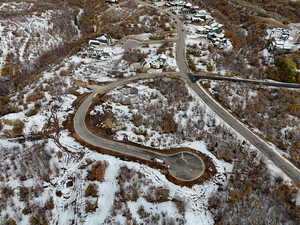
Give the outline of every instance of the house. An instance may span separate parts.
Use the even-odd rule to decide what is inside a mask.
[[[184,7],[189,8],[193,6],[191,5],[193,4],[182,1],[170,1],[165,4],[165,5],[169,7],[175,6],[178,7]]]
[[[183,10],[182,9],[181,14],[193,14],[195,15],[186,15],[185,18],[185,19],[190,20],[193,22],[202,22],[212,20],[213,18],[209,13],[204,10],[202,10],[198,11],[192,8],[187,10]]]
[[[276,28],[268,32],[270,33],[269,34],[268,37],[271,41],[271,42],[268,49],[270,51],[275,51],[279,53],[287,53],[296,51],[300,50],[300,44],[298,43],[297,42],[297,38],[293,32],[289,30],[281,28]]]
[[[112,39],[110,35],[108,34],[101,34],[101,35],[95,38],[89,40],[89,45],[92,46],[98,46],[96,47],[103,45],[103,44],[110,45],[112,44]]]
[[[203,19],[204,20],[211,20],[214,18],[209,14],[211,13],[209,13],[204,10],[199,10],[201,11],[197,11],[197,14],[196,12],[195,17],[198,17]]]
[[[190,3],[185,3],[183,7],[188,9],[192,8],[192,4]]]
[[[117,0],[106,0],[105,2],[109,4],[118,4],[120,2]]]
[[[275,51],[281,53],[288,53],[292,51],[294,50],[292,49],[296,49],[294,48],[298,46],[294,46],[294,45],[283,40],[275,40],[273,41],[272,41],[269,47],[270,52],[271,51]],[[298,47],[298,51],[300,48],[300,44]]]
[[[215,22],[216,23],[212,23],[210,26],[210,29],[213,31],[220,29],[224,26],[223,25]]]
[[[142,63],[142,66],[146,68],[159,69],[160,69],[165,65],[167,58],[167,56],[163,54],[159,54],[161,55],[157,55],[147,58],[146,57]]]
[[[181,15],[194,14],[196,13],[196,10],[192,8],[182,8],[180,11],[180,13]]]

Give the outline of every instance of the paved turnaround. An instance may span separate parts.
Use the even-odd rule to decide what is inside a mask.
[[[159,159],[164,161],[169,166],[168,169],[171,175],[180,180],[187,181],[191,181],[196,179],[203,174],[205,167],[203,160],[195,154],[185,152],[168,155],[154,152],[150,150],[139,147],[128,145],[99,137],[88,130],[85,123],[85,118],[93,99],[98,94],[103,94],[112,89],[125,84],[136,80],[156,78],[162,76],[166,76],[178,78],[184,80],[208,106],[212,110],[239,134],[252,144],[268,158],[289,177],[294,181],[300,183],[300,170],[294,166],[291,162],[279,154],[275,147],[270,146],[268,143],[250,131],[247,127],[220,105],[201,85],[194,82],[189,78],[190,71],[187,64],[185,46],[185,36],[186,36],[183,24],[178,17],[169,12],[160,9],[142,1],[138,1],[139,3],[156,8],[166,13],[176,21],[178,38],[176,42],[176,59],[180,72],[180,73],[143,74],[139,74],[138,76],[115,82],[104,87],[95,87],[93,93],[89,95],[81,105],[75,115],[74,120],[74,125],[75,131],[82,140],[92,145],[126,155],[147,160]]]

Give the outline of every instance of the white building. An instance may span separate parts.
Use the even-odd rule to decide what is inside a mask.
[[[104,2],[111,4],[118,4],[119,2],[119,0],[107,0]]]
[[[268,34],[267,38],[272,41],[271,42],[269,48],[270,51],[273,51],[285,53],[292,52],[300,50],[300,43],[297,42],[298,36],[298,34],[296,30],[292,30],[281,28],[273,28],[275,29],[268,30]]]
[[[197,11],[194,9],[190,9],[188,10],[182,10],[182,14],[190,14],[191,15],[186,15],[185,18],[185,19],[189,20],[193,22],[200,22],[209,21],[213,20],[213,17],[209,14],[211,13],[206,12],[205,10],[201,10]],[[189,11],[193,13],[188,13]]]
[[[101,34],[101,35],[95,38],[89,40],[89,45],[92,46],[99,47],[97,46],[106,45],[111,45],[112,43],[112,39],[110,35],[108,34]]]
[[[157,55],[144,59],[144,60],[142,64],[143,67],[145,68],[160,69],[165,65],[167,58],[167,56],[163,54],[159,54],[161,55]]]

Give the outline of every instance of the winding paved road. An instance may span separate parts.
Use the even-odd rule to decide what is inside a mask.
[[[143,148],[118,142],[95,135],[87,127],[85,121],[86,116],[94,98],[99,94],[102,95],[115,88],[137,80],[156,78],[163,76],[177,78],[178,74],[176,73],[161,73],[159,74],[140,74],[140,75],[111,83],[103,87],[99,86],[90,86],[94,91],[88,96],[80,106],[77,111],[74,118],[74,128],[77,135],[84,141],[96,147],[98,147],[127,156],[133,157],[152,162],[159,161],[160,160],[165,163],[170,174],[175,178],[181,181],[193,181],[200,177],[205,172],[205,165],[202,159],[198,155],[188,152],[182,152],[171,154],[166,154],[160,153]]]
[[[103,94],[112,89],[130,82],[142,79],[148,79],[166,76],[177,78],[184,80],[206,104],[214,112],[239,134],[242,136],[260,151],[288,176],[294,181],[300,183],[300,170],[294,166],[291,162],[279,154],[277,150],[252,132],[242,123],[232,115],[215,100],[211,96],[201,85],[192,81],[189,76],[190,71],[186,61],[185,40],[185,36],[186,36],[183,24],[178,17],[167,11],[164,11],[150,4],[139,1],[139,3],[156,8],[161,11],[166,13],[176,21],[178,37],[176,43],[176,59],[180,72],[180,73],[143,74],[139,74],[138,76],[114,82],[104,87],[93,87],[94,91],[86,98],[77,111],[74,118],[74,125],[75,131],[80,138],[89,144],[122,154],[151,161],[155,158],[163,160],[166,164],[170,166],[168,169],[171,175],[180,180],[187,181],[191,181],[196,179],[203,174],[205,167],[203,160],[201,158],[194,154],[186,152],[173,154],[169,155],[157,153],[147,149],[117,142],[97,136],[88,130],[85,123],[85,118],[93,99],[98,94]]]

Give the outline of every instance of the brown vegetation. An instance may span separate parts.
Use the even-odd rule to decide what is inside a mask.
[[[13,104],[10,100],[10,97],[6,96],[0,96],[0,116],[1,116],[11,113],[15,113],[19,111],[18,107]]]
[[[271,27],[276,27],[287,28],[287,26],[273,18],[268,18],[257,16],[252,16],[254,17],[250,17],[248,21],[242,26],[247,27],[248,27],[254,24],[265,24],[270,26]]]
[[[55,205],[54,204],[53,198],[52,197],[48,199],[45,204],[45,208],[46,210],[50,210],[54,209]]]
[[[86,201],[85,210],[86,213],[90,213],[95,212],[98,207],[98,204],[96,200],[96,202]]]
[[[44,93],[40,92],[39,93],[35,93],[27,96],[26,101],[29,102],[34,102],[43,98],[44,97]]]
[[[149,7],[137,7],[137,3],[134,1],[129,1],[121,5],[123,10],[114,9],[106,11],[97,21],[99,21],[98,26],[96,30],[102,33],[109,33],[112,37],[116,39],[120,39],[126,36],[131,35],[143,33],[160,33],[164,31],[170,31],[170,28],[166,26],[167,23],[172,24],[168,16],[160,14],[156,9]],[[144,17],[143,21],[139,21],[139,17],[146,15],[151,15],[151,17]]]
[[[86,10],[85,5],[92,5],[92,2],[85,4],[86,1],[68,0],[69,1],[60,2],[49,0],[43,1],[34,1],[31,8],[21,13],[8,12],[0,11],[0,19],[3,15],[3,22],[9,26],[8,29],[13,31],[12,34],[17,37],[28,37],[29,39],[24,50],[23,62],[20,62],[19,53],[15,54],[9,53],[5,60],[5,65],[0,72],[3,75],[9,75],[8,88],[11,92],[14,91],[23,89],[27,85],[32,83],[38,79],[41,72],[49,68],[50,64],[59,62],[67,56],[73,54],[78,51],[78,50],[88,37],[79,38],[76,27],[73,26],[73,22],[84,31],[88,30],[84,22],[78,21],[77,15],[80,7]],[[47,34],[42,34],[34,27],[22,29],[18,29],[18,27],[25,23],[26,20],[34,15],[34,18],[51,11],[51,16],[47,18],[49,23],[54,25],[49,27]],[[39,49],[39,44],[41,40],[44,41],[45,36],[42,35],[60,35],[63,42],[48,47],[47,50]],[[35,57],[29,61],[28,56],[32,51],[32,49],[37,49]],[[15,38],[14,43],[16,48],[20,47],[19,45],[24,44],[24,41],[20,42],[19,38]],[[85,12],[81,19],[85,21]],[[89,36],[88,32],[81,32]],[[10,21],[14,21],[14,23],[8,22]],[[31,33],[28,33],[29,29]]]
[[[8,131],[9,134],[14,137],[15,136],[19,136],[23,134],[24,122],[20,120],[11,121],[9,120],[4,120],[5,123],[13,126],[12,130]]]
[[[275,59],[275,65],[277,66],[269,67],[266,72],[269,78],[280,81],[287,82],[298,82],[299,76],[300,76],[300,72],[297,71],[297,66],[296,62],[297,58],[297,55],[286,55],[282,56],[277,56]]]
[[[7,219],[4,223],[4,225],[17,225],[17,224],[14,219],[8,218],[10,219]]]
[[[210,209],[214,216],[215,224],[220,225],[260,224],[298,224],[300,220],[299,213],[300,208],[296,206],[294,200],[297,191],[296,187],[285,185],[281,178],[275,178],[270,177],[269,172],[264,163],[256,159],[256,155],[250,154],[243,150],[235,154],[236,159],[235,162],[232,175],[230,176],[229,183],[212,196],[209,201]]]
[[[13,196],[14,194],[14,192],[12,188],[8,186],[4,186],[3,188],[2,186],[1,193],[2,198],[7,199]]]
[[[22,186],[20,187],[19,188],[19,200],[25,202],[27,202],[29,198],[29,188],[25,187],[26,186]]]
[[[88,171],[87,179],[91,181],[103,181],[104,179],[105,172],[108,165],[109,164],[105,161],[99,161],[95,163],[92,166],[91,170]]]
[[[86,189],[85,192],[85,196],[87,197],[91,196],[92,197],[98,197],[98,185],[93,183],[94,184],[89,184]]]
[[[169,189],[166,189],[162,187],[157,188],[151,187],[150,189],[149,187],[148,193],[145,197],[148,202],[157,203],[166,202],[170,200],[169,193]]]
[[[30,221],[30,225],[48,225],[48,223],[47,219],[42,216],[44,215],[38,215],[34,216],[31,216],[29,220]]]
[[[129,64],[136,63],[142,61],[145,57],[146,59],[147,55],[141,53],[140,51],[136,50],[129,50],[131,51],[126,51],[123,56],[123,59],[127,61]]]

